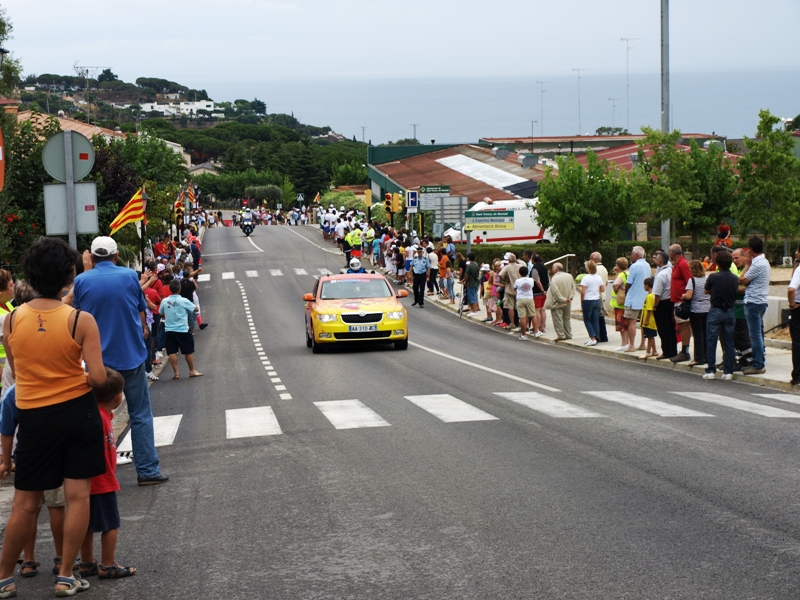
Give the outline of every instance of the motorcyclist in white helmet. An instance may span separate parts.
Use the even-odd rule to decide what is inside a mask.
[[[348,274],[366,273],[366,271],[361,265],[361,261],[357,258],[352,258],[349,264],[349,268],[347,271]]]

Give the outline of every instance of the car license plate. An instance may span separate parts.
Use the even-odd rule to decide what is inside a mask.
[[[357,325],[355,326],[350,326],[349,329],[350,332],[368,332],[377,331],[377,325]]]

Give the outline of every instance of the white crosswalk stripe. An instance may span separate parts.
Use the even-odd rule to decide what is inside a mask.
[[[244,272],[248,278],[255,278],[259,277],[258,271],[252,270],[248,270]]]
[[[295,268],[294,271],[296,275],[306,275],[308,274],[306,270],[301,268]]]
[[[153,417],[154,440],[156,447],[168,446],[173,444],[182,419],[183,414]],[[117,447],[117,452],[128,452],[132,451],[132,444],[129,431]]]
[[[197,281],[200,282],[207,282],[211,280],[211,275],[209,274],[199,274],[197,277]]]
[[[537,392],[510,392],[508,393],[496,392],[494,394],[526,407],[554,418],[591,418],[604,417],[604,415],[568,403],[545,395]]]
[[[235,273],[233,272],[223,272],[222,275],[222,279],[225,280],[234,279],[235,277]]]
[[[282,431],[272,408],[268,406],[226,410],[226,435],[227,439],[265,436],[282,434]]]
[[[283,276],[283,272],[279,269],[270,269],[269,271],[271,276]]]
[[[337,429],[351,429],[356,428],[390,426],[390,424],[377,414],[358,400],[342,400],[336,401],[313,402],[314,404],[332,424]]]
[[[680,406],[671,404],[645,397],[621,391],[584,391],[582,393],[594,396],[606,401],[612,402],[653,414],[664,417],[713,417],[713,415],[697,411]]]
[[[688,398],[722,406],[770,418],[800,418],[800,412],[793,412],[782,409],[727,397],[713,393],[707,392],[671,392],[673,393]]]
[[[758,393],[760,394],[753,394],[753,395],[769,399],[781,401],[789,403],[794,404],[800,405],[800,396],[793,394],[772,393],[770,394]]]
[[[333,274],[329,269],[325,268],[319,268],[318,270],[321,275],[331,275]]]
[[[405,398],[424,410],[446,423],[453,422],[484,421],[489,420],[497,420],[497,417],[483,411],[448,394],[436,394],[430,395],[405,396]]]

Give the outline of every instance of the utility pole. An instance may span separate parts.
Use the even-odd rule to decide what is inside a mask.
[[[543,94],[546,90],[543,89],[543,85],[548,82],[540,81],[535,82],[540,85],[540,135],[543,136]]]
[[[361,126],[362,132],[362,143],[366,142],[365,141],[365,132],[366,126]]]
[[[615,109],[616,101],[620,99],[618,98],[609,97],[609,101],[613,102],[612,103],[612,129],[616,128],[615,127]]]
[[[629,52],[632,47],[630,46],[630,42],[635,40],[639,40],[641,38],[628,38],[622,37],[621,40],[626,42],[626,130],[630,132],[629,111]]]
[[[534,147],[534,126],[536,122],[537,121],[533,120],[531,122],[531,153],[533,153]]]
[[[669,133],[671,129],[670,125],[669,80],[669,0],[661,0],[661,128],[663,133]],[[671,227],[670,220],[668,219],[661,222],[662,248],[667,249],[671,242]]]
[[[581,117],[581,109],[580,86],[580,81],[581,77],[580,72],[583,70],[590,70],[587,68],[573,68],[572,71],[578,73],[578,115],[579,125],[578,136],[582,135],[581,130],[582,132]]]
[[[413,138],[416,142],[417,138],[416,133],[416,129],[419,124],[417,124],[411,124],[412,128],[413,126]]]

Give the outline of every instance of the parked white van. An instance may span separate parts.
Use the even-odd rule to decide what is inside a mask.
[[[550,243],[555,241],[551,231],[542,229],[538,224],[535,217],[535,211],[528,205],[535,205],[538,199],[491,200],[487,199],[472,206],[469,211],[514,211],[514,230],[473,230],[471,240],[472,244],[523,244]],[[466,243],[466,233],[461,224],[461,229],[450,228],[444,232],[444,236],[451,236],[454,242]]]

